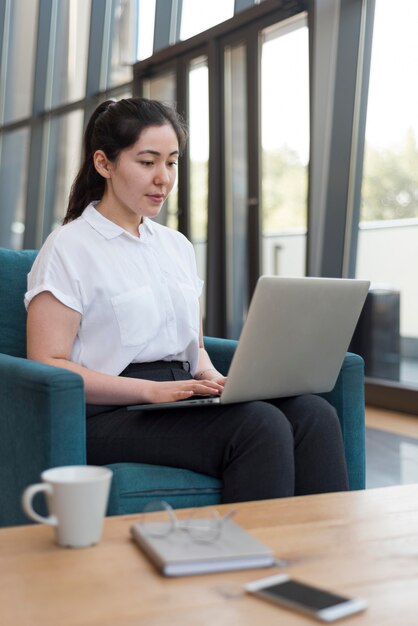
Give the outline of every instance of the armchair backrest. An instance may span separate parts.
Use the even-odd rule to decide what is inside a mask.
[[[26,312],[23,301],[24,293],[26,292],[27,276],[37,254],[37,250],[26,250],[22,251],[0,248],[0,352],[11,356],[26,357]]]

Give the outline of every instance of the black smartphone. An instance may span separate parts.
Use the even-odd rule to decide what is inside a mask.
[[[356,598],[348,598],[290,578],[284,574],[261,579],[248,583],[245,587],[245,591],[288,608],[295,609],[325,622],[330,622],[367,609],[367,603],[364,599]]]

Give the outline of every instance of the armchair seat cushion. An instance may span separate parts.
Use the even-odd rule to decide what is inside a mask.
[[[146,503],[153,500],[168,500],[173,508],[184,508],[219,504],[222,482],[215,478],[185,469],[154,465],[131,463],[118,463],[107,465],[113,472],[113,477],[108,509],[109,514],[114,515],[135,513],[142,510]]]

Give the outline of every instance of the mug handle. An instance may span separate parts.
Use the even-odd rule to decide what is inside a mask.
[[[39,483],[27,487],[23,493],[22,498],[22,506],[25,513],[32,519],[37,522],[54,526],[58,525],[58,520],[56,516],[52,515],[45,517],[38,514],[32,507],[32,500],[36,493],[43,492],[52,494],[52,486],[46,483]]]

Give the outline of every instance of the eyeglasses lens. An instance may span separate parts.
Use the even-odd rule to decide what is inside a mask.
[[[141,522],[147,533],[152,536],[164,536],[169,534],[173,529],[174,524],[173,511],[170,505],[162,501],[153,501],[146,504],[143,510],[143,514]]]

